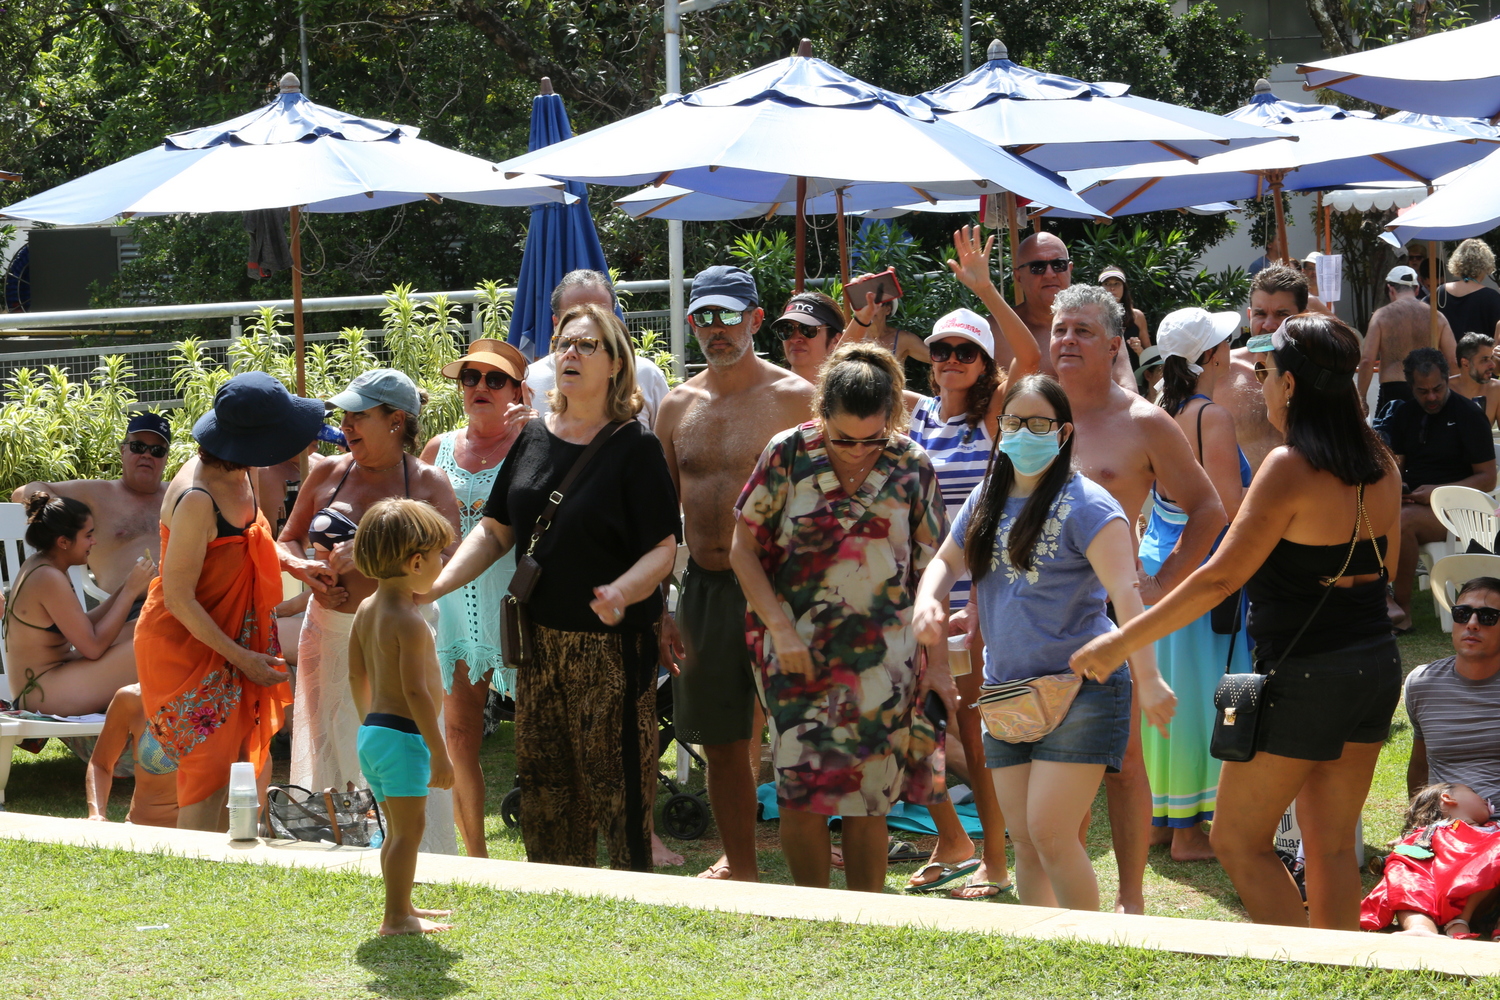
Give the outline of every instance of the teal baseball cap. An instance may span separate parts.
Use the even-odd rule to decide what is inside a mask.
[[[327,402],[330,407],[352,412],[368,410],[377,404],[383,404],[393,409],[402,411],[414,417],[419,415],[421,407],[419,391],[408,375],[396,370],[387,368],[370,370],[362,373],[353,379],[346,390],[330,398]]]
[[[1274,349],[1272,341],[1273,334],[1267,333],[1250,338],[1245,345],[1245,349],[1251,352],[1260,353],[1270,352]]]

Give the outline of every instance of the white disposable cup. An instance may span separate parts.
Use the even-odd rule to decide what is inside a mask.
[[[242,804],[232,801],[229,807],[229,836],[232,841],[248,841],[257,839],[259,810],[258,805],[253,802]]]
[[[254,764],[250,762],[236,762],[231,764],[228,788],[232,797],[236,791],[248,791],[254,794],[257,790],[256,777]]]

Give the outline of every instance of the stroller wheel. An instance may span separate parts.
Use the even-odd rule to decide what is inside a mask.
[[[669,797],[662,809],[662,825],[665,832],[676,839],[685,840],[694,840],[702,836],[707,829],[709,821],[709,810],[706,804],[694,794],[678,793]]]
[[[519,811],[521,791],[520,787],[514,787],[503,797],[500,807],[500,815],[507,828],[517,828],[520,823]]]

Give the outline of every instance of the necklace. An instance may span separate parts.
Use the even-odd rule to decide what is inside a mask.
[[[482,467],[487,466],[490,461],[494,459],[495,455],[506,442],[504,438],[489,451],[487,456],[480,458],[479,463]],[[475,455],[475,450],[466,435],[464,439],[467,448],[471,456]]]
[[[400,465],[404,463],[405,457],[404,452],[401,457],[396,461],[387,466],[378,468],[369,466],[356,462],[355,463],[363,472],[376,475],[388,472]]]
[[[879,456],[879,451],[872,458],[856,466],[853,472],[847,475],[834,468],[837,475],[847,492],[852,493],[855,489],[868,475]]]

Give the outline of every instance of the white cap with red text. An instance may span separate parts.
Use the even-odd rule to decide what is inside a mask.
[[[960,308],[941,317],[934,325],[933,332],[924,342],[929,345],[937,341],[949,338],[958,338],[968,340],[980,346],[988,357],[994,358],[994,341],[988,320],[972,310],[965,308]]]

